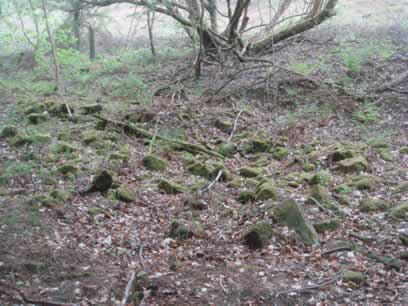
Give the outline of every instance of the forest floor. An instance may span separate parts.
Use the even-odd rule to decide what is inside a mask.
[[[270,71],[271,77],[265,77],[267,69],[248,70],[229,81],[235,71],[260,64],[242,64],[239,69],[230,70],[239,64],[233,61],[223,66],[204,66],[202,78],[198,84],[191,81],[191,65],[184,59],[171,61],[156,71],[137,70],[154,93],[151,102],[145,103],[134,97],[118,94],[107,84],[95,86],[90,94],[40,95],[17,90],[5,92],[0,101],[0,117],[3,134],[0,141],[0,301],[2,305],[21,303],[44,305],[118,305],[125,296],[129,305],[235,305],[345,303],[408,303],[408,100],[406,80],[382,91],[377,90],[406,71],[408,56],[406,49],[407,32],[392,28],[365,33],[358,39],[337,39],[330,27],[314,31],[279,46],[273,58],[283,65],[290,65],[292,72]],[[302,221],[317,230],[318,243],[312,244],[303,237],[305,230],[279,219],[275,210],[288,198],[294,199],[301,208]],[[258,221],[272,224],[273,232],[260,249],[252,249],[246,235]],[[84,192],[104,169],[113,176],[113,183],[107,191]],[[366,38],[385,34],[388,39],[382,44],[368,45]],[[150,164],[147,157],[159,157]],[[216,181],[220,168],[223,175]],[[216,90],[229,82],[221,91]]]

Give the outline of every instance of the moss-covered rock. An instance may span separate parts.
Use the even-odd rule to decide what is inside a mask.
[[[324,186],[317,185],[313,185],[310,190],[310,196],[319,202],[321,204],[330,202],[329,201],[329,197],[326,188],[322,187]],[[312,204],[314,203],[312,202],[311,202]]]
[[[379,198],[367,197],[361,201],[359,205],[359,209],[364,212],[371,212],[384,211],[388,209],[390,205],[385,201]]]
[[[355,176],[351,178],[351,182],[350,185],[351,186],[360,190],[372,190],[375,186],[376,185],[378,180],[376,177],[372,176],[365,175],[361,175],[359,176]]]
[[[364,283],[366,281],[366,277],[363,273],[354,271],[347,270],[349,271],[345,271],[343,275],[342,280],[347,283],[352,283],[356,285],[360,285]]]
[[[272,155],[274,159],[279,160],[279,161],[285,159],[289,154],[289,150],[284,147],[283,147],[277,146],[279,147],[275,147],[272,151]]]
[[[51,141],[51,135],[49,134],[45,134],[39,133],[32,136],[32,139],[33,137],[35,143],[39,143],[42,144],[47,143]]]
[[[33,137],[32,136],[24,135],[18,135],[10,139],[10,144],[15,147],[21,147],[27,145],[33,144],[35,141]]]
[[[346,184],[341,184],[337,186],[336,186],[334,190],[336,193],[347,194],[352,192],[354,190],[351,187]]]
[[[247,190],[244,190],[240,192],[238,199],[239,202],[243,204],[247,204],[246,203],[255,201],[256,197],[255,193],[251,191]]]
[[[231,129],[232,129],[233,125],[232,121],[228,120],[216,119],[214,126],[225,133],[230,133]]]
[[[356,152],[353,149],[347,148],[341,145],[337,145],[335,148],[335,150],[328,155],[328,159],[335,162],[341,161],[347,159],[353,158],[356,156]]]
[[[33,113],[27,116],[27,121],[28,119],[29,123],[36,125],[41,123],[47,121],[48,119],[47,115],[46,115],[42,113]]]
[[[231,143],[224,143],[220,145],[218,151],[220,154],[226,157],[232,157],[237,151],[237,147],[235,144]]]
[[[78,170],[78,166],[77,168],[75,165],[68,163],[65,164],[57,168],[58,172],[59,172],[64,175],[68,175],[70,174],[74,175],[77,174]]]
[[[329,172],[325,171],[319,171],[313,175],[309,182],[311,184],[316,184],[324,186],[328,186],[332,179],[332,178]]]
[[[261,249],[268,245],[269,242],[273,235],[273,225],[265,221],[262,221],[250,226],[249,226],[243,237],[244,244],[252,250]]]
[[[211,176],[214,170],[215,169],[210,168],[206,163],[197,161],[197,162],[194,163],[188,166],[187,169],[191,174],[209,179]]]
[[[0,133],[0,139],[5,139],[15,137],[18,133],[18,129],[14,126],[7,126],[3,128]]]
[[[401,148],[400,148],[399,152],[401,153],[399,154],[406,155],[408,154],[408,146],[406,146]]]
[[[370,139],[366,142],[373,148],[377,148],[375,149],[382,148],[388,148],[388,145],[382,137],[375,137]]]
[[[316,169],[316,165],[312,163],[307,163],[309,162],[305,163],[304,163],[302,167],[305,172],[311,172],[315,170]]]
[[[271,146],[270,142],[266,139],[262,138],[256,138],[247,144],[245,151],[247,153],[257,153],[268,152]]]
[[[73,153],[79,150],[78,149],[78,148],[68,143],[64,142],[60,142],[55,146],[54,151],[56,153],[61,153],[68,154]]]
[[[251,178],[256,177],[262,175],[262,170],[258,168],[256,168],[244,167],[239,170],[240,176],[248,178]]]
[[[35,103],[29,106],[24,109],[24,113],[25,115],[29,115],[35,113],[41,113],[47,110],[47,106],[43,103]]]
[[[193,235],[193,231],[185,225],[180,221],[176,220],[173,220],[171,224],[169,233],[169,237],[179,240],[183,240],[191,238]]]
[[[159,190],[164,193],[173,194],[177,194],[185,192],[185,189],[181,186],[171,181],[170,181],[163,179],[159,182],[158,186]]]
[[[337,218],[331,218],[329,219],[314,223],[313,226],[315,229],[317,233],[323,233],[329,231],[333,231],[340,227],[340,220]]]
[[[393,195],[407,195],[408,193],[408,182],[404,182],[404,183],[399,184],[392,192]]]
[[[318,236],[315,230],[312,225],[305,217],[302,210],[299,206],[293,199],[288,199],[271,209],[275,220],[278,222],[285,224],[289,227],[295,230],[305,244],[314,245],[319,243]]]
[[[28,200],[28,204],[34,207],[40,207],[53,208],[57,203],[54,199],[47,195],[41,194],[37,194],[39,195],[35,195],[30,199]]]
[[[81,138],[82,142],[86,145],[99,141],[102,139],[103,139],[103,132],[95,130],[86,130],[81,133]]]
[[[406,202],[398,205],[391,209],[390,213],[390,217],[400,220],[408,221],[408,202]]]
[[[167,168],[168,164],[169,163],[165,160],[155,155],[151,154],[146,156],[145,156],[143,160],[143,165],[148,169],[154,171],[163,171]]]
[[[340,161],[338,164],[339,169],[345,172],[360,172],[368,169],[369,164],[365,158],[361,156],[355,156],[357,157],[349,158]]]
[[[49,193],[49,197],[55,200],[55,202],[60,203],[64,203],[70,196],[71,195],[67,192],[60,190],[54,190]]]
[[[277,192],[274,186],[273,186],[272,182],[268,181],[264,181],[266,182],[261,182],[257,187],[255,191],[256,199],[258,201],[263,201],[271,199],[276,199],[277,195]]]
[[[84,105],[80,107],[81,112],[85,115],[99,113],[102,111],[103,107],[101,104],[96,103],[94,104]]]
[[[104,210],[99,207],[92,207],[88,209],[88,214],[92,215],[90,216],[95,216],[103,212],[103,211]]]
[[[69,112],[66,104],[55,104],[50,107],[48,107],[48,112],[53,116],[55,116],[61,118],[65,118],[69,116]],[[74,110],[71,106],[70,108],[71,114],[75,113],[74,112]]]
[[[184,203],[184,205],[188,207],[193,210],[204,210],[208,208],[208,205],[205,200],[197,198],[189,198],[191,199],[187,199]]]
[[[236,177],[232,178],[227,184],[227,187],[230,188],[238,188],[242,187],[242,186],[244,183],[243,179],[242,179],[238,177]]]
[[[136,198],[136,197],[135,193],[124,187],[121,187],[115,191],[114,195],[117,200],[122,201],[128,203],[134,202]]]
[[[385,161],[391,162],[394,161],[394,157],[392,153],[387,149],[383,148],[378,151],[380,158],[384,160]]]

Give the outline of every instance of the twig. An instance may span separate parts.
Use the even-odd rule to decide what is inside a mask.
[[[143,253],[144,243],[142,243],[139,249],[139,255],[140,263],[143,269],[145,269],[144,261],[143,257]]]
[[[330,210],[322,206],[314,197],[310,197],[311,200],[320,208],[324,211],[335,217],[337,217],[337,215]]]
[[[127,301],[129,297],[133,284],[134,281],[136,277],[136,272],[134,269],[131,274],[130,278],[125,289],[125,292],[123,298],[121,302],[121,306],[126,306]]]
[[[234,131],[235,132],[238,121],[243,111],[243,110],[242,108],[235,119],[233,127],[229,136],[227,140],[228,142],[232,142],[231,141],[234,135]]]
[[[224,285],[223,286],[222,279],[222,275],[220,275],[219,280],[220,285],[222,289],[225,294],[228,294],[228,292]]]
[[[301,288],[295,289],[289,289],[284,291],[278,292],[275,296],[277,297],[283,294],[285,294],[293,292],[299,292],[311,290],[316,289],[318,289],[322,287],[330,284],[334,282],[342,277],[345,271],[346,270],[343,270],[332,278],[319,284],[306,286]]]
[[[158,126],[160,120],[160,116],[159,115],[156,121],[155,127],[155,131],[153,136],[149,144],[149,154],[153,153],[152,152],[152,149],[154,142],[157,137],[159,131]]]

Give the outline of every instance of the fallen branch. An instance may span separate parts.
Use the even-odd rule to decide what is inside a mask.
[[[127,302],[128,299],[132,289],[132,287],[136,277],[136,271],[132,271],[130,278],[125,289],[125,292],[123,298],[121,302],[121,306],[126,306]]]
[[[314,197],[310,197],[311,200],[321,209],[326,212],[335,217],[337,217],[337,215],[330,210],[322,206]]]
[[[376,91],[378,93],[380,93],[389,90],[394,90],[393,87],[399,84],[405,80],[406,79],[408,79],[408,71],[406,71],[393,80],[380,86]]]
[[[224,159],[224,156],[218,153],[208,149],[203,146],[179,140],[171,139],[158,135],[157,134],[156,138],[173,144],[178,146],[179,149],[189,152],[197,153],[197,152],[206,154],[220,159]],[[155,135],[144,129],[138,127],[132,124],[103,117],[99,115],[94,115],[94,117],[101,120],[115,125],[122,128],[129,134],[133,134],[139,137],[145,137],[143,138],[153,139],[154,136]]]

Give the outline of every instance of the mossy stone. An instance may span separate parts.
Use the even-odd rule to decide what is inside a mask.
[[[43,206],[49,208],[53,208],[56,203],[56,201],[52,198],[49,196],[41,194],[42,195],[35,195],[27,202],[32,206],[36,206],[34,207]]]
[[[222,155],[226,157],[232,157],[237,151],[237,147],[235,144],[231,143],[224,143],[219,146],[218,152]]]
[[[126,188],[122,187],[116,190],[114,195],[117,200],[122,201],[128,203],[134,202],[136,198],[136,197],[135,193]]]
[[[265,182],[258,185],[255,191],[256,199],[258,201],[264,201],[270,199],[276,199],[277,196],[277,192],[275,188],[272,183],[268,181],[269,182]]]
[[[168,164],[169,163],[165,160],[155,155],[151,154],[146,156],[145,156],[143,160],[143,165],[148,169],[154,171],[163,171],[167,168]]]
[[[402,183],[395,188],[392,192],[393,195],[404,195],[408,194],[408,182],[403,182],[405,183]]]
[[[384,160],[385,161],[391,162],[394,161],[394,157],[391,152],[387,149],[384,148],[379,150],[379,154],[380,158]]]
[[[49,193],[49,197],[50,197],[56,201],[56,202],[61,203],[65,202],[69,197],[70,195],[69,193],[61,190],[54,190]]]
[[[316,184],[324,186],[328,186],[332,179],[330,173],[326,171],[320,171],[316,173],[315,173],[310,180],[310,184]]]
[[[103,134],[101,131],[93,130],[86,130],[81,133],[81,138],[82,142],[86,145],[90,145],[90,144],[101,140],[102,138],[103,140]]]
[[[67,163],[57,168],[58,172],[59,172],[64,175],[73,174],[73,175],[77,174],[78,170],[78,169],[75,165]]]
[[[36,125],[41,123],[47,121],[48,117],[44,114],[40,113],[33,113],[27,116],[27,121],[28,119],[29,123]]]
[[[240,176],[248,178],[251,178],[256,177],[262,175],[262,173],[261,169],[257,168],[244,167],[239,170]]]
[[[389,207],[389,203],[381,199],[371,197],[367,197],[361,201],[359,205],[359,209],[364,212],[371,212],[384,211],[388,209]]]
[[[124,161],[128,160],[128,156],[124,154],[118,152],[114,152],[110,155],[110,159],[112,160],[119,161]]]
[[[342,147],[338,147],[335,151],[329,154],[328,158],[333,161],[336,162],[341,161],[347,159],[353,158],[357,155],[356,154],[354,150]]]
[[[216,128],[217,128],[225,133],[230,133],[231,129],[232,129],[233,125],[232,121],[219,119],[216,119],[215,124],[214,124]]]
[[[255,193],[251,191],[245,190],[244,190],[240,192],[238,199],[239,202],[243,204],[247,204],[246,203],[255,201],[256,197]]]
[[[269,141],[265,139],[259,138],[258,138],[251,141],[246,151],[248,153],[257,153],[268,152],[271,146]]]
[[[351,182],[350,186],[354,187],[360,190],[372,190],[375,186],[378,180],[375,177],[366,175],[361,175],[359,176],[355,176],[351,178],[352,182]]]
[[[313,226],[315,229],[317,233],[322,233],[336,230],[340,225],[340,220],[337,218],[331,218],[329,219],[314,223]]]
[[[338,163],[339,169],[345,172],[360,172],[368,169],[369,164],[365,158],[361,156],[356,156],[356,157],[344,159]]]
[[[316,169],[316,165],[312,163],[304,163],[302,167],[304,171],[309,172],[311,172],[315,170]]]
[[[313,185],[310,190],[310,196],[314,198],[315,200],[319,202],[319,204],[328,203],[329,201],[329,197],[326,188],[320,185]],[[312,202],[311,202],[312,204],[314,203]]]
[[[285,159],[289,154],[289,150],[284,147],[275,147],[272,152],[272,155],[274,159],[279,160],[279,161]]]
[[[400,151],[400,154],[404,155],[408,155],[408,146],[407,146],[400,148],[399,153]]]
[[[183,224],[179,221],[177,220],[173,220],[170,227],[169,237],[179,240],[183,240],[191,238],[193,235],[193,234],[192,230],[187,227],[187,226]]]
[[[99,113],[102,111],[103,107],[101,104],[95,103],[96,104],[92,104],[81,106],[80,109],[82,113],[83,114],[85,115]]]
[[[79,150],[75,147],[68,143],[63,142],[56,144],[54,151],[56,153],[69,153],[67,154],[73,153]]]
[[[18,133],[18,129],[14,126],[7,126],[3,128],[0,134],[0,139],[5,139],[15,137]]]
[[[57,117],[64,118],[68,116],[69,114],[67,107],[65,104],[55,104],[50,107],[48,107],[48,112],[52,115]],[[74,113],[74,109],[71,107],[70,106],[70,110],[72,114]]]
[[[406,202],[398,205],[391,209],[390,214],[389,214],[392,218],[400,220],[408,221],[408,202]]]
[[[253,250],[261,249],[268,245],[269,242],[273,235],[273,225],[265,221],[262,221],[250,226],[249,226],[246,232],[243,237],[244,244],[249,248]]]
[[[210,178],[213,172],[213,169],[212,169],[203,162],[196,162],[187,167],[187,171],[194,175],[206,178]]]
[[[296,202],[292,199],[288,199],[271,209],[275,220],[278,222],[285,224],[289,227],[295,230],[304,243],[308,245],[314,245],[319,243],[318,235],[310,222],[306,219],[302,210]]]
[[[99,214],[103,212],[103,210],[101,208],[97,207],[92,207],[88,209],[88,213],[92,216],[98,215]]]
[[[34,142],[39,143],[43,143],[41,144],[47,143],[51,141],[51,135],[49,134],[36,134],[32,136],[34,140]]]
[[[381,138],[375,137],[370,139],[369,139],[367,143],[373,148],[388,148],[388,144]]]
[[[347,283],[352,283],[356,285],[360,285],[366,281],[366,277],[363,273],[354,271],[347,270],[349,271],[345,271],[343,275],[342,280]]]
[[[345,184],[341,184],[337,186],[336,186],[334,190],[337,194],[338,193],[344,194],[351,193],[353,189],[349,186]]]
[[[94,176],[91,185],[90,190],[93,192],[97,191],[102,192],[104,192],[111,188],[113,183],[113,178],[111,174],[107,171],[106,170],[102,170]]]
[[[184,203],[185,206],[187,206],[193,210],[199,210],[199,211],[207,209],[208,207],[207,203],[202,199],[194,198],[190,198],[192,199],[187,199]]]
[[[242,179],[238,177],[236,177],[232,178],[227,184],[227,187],[232,188],[238,188],[242,187],[243,183],[243,180]]]
[[[177,194],[182,193],[186,190],[183,187],[171,181],[170,181],[163,179],[159,181],[158,187],[161,192],[162,192],[170,194]]]
[[[32,136],[22,135],[18,135],[10,139],[10,144],[15,147],[19,147],[32,144],[35,142],[33,137]]]
[[[256,187],[258,186],[260,182],[256,179],[252,178],[246,178],[244,182],[245,186],[250,187]]]

